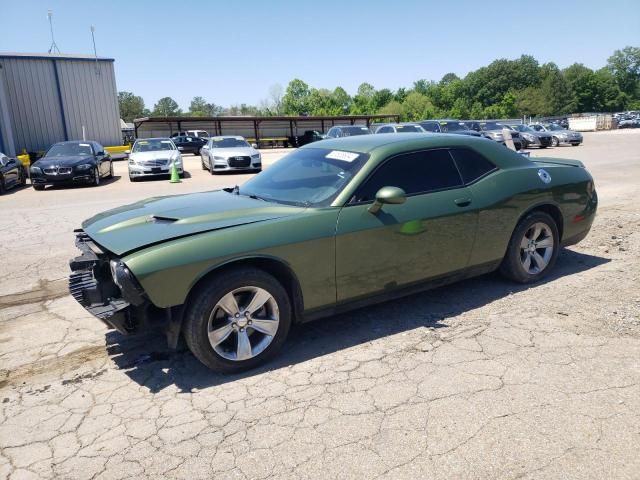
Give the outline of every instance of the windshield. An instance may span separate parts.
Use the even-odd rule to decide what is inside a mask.
[[[503,130],[501,129],[505,126],[496,122],[488,122],[480,126],[482,130]]]
[[[242,185],[239,190],[240,195],[254,196],[268,201],[293,205],[308,206],[328,206],[365,163],[370,158],[367,154],[316,148],[303,148],[290,153],[275,163],[269,168]]]
[[[433,122],[425,122],[420,124],[425,131],[432,132],[437,132],[439,131],[438,124],[439,123]]]
[[[156,151],[175,150],[175,147],[172,141],[168,139],[150,139],[148,140],[138,140],[134,145],[132,151],[133,153],[146,152]]]
[[[93,155],[93,152],[89,143],[63,143],[59,144],[56,144],[52,146],[45,156],[48,157],[71,156],[80,156]]]
[[[538,125],[532,125],[529,127],[539,132],[542,131],[544,131],[544,127],[542,125],[536,124]]]
[[[423,132],[423,131],[422,127],[415,125],[397,125],[396,128],[396,132],[402,133],[411,132]]]
[[[244,139],[230,138],[214,137],[211,141],[211,148],[229,148],[240,147],[245,148],[250,146]]]
[[[566,130],[559,125],[553,124],[552,124],[547,127],[547,128],[552,131],[561,131]]]
[[[370,132],[368,128],[363,126],[348,126],[346,127],[340,127],[342,132],[341,135],[342,137],[353,136],[358,135],[369,134]]]
[[[521,124],[519,125],[514,125],[513,128],[521,132],[534,132],[536,131],[526,125]]]
[[[446,123],[441,123],[441,127],[443,132],[450,132],[468,130],[468,127],[464,124],[460,122],[444,122]]]

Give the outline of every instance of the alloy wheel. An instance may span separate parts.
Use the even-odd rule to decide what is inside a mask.
[[[537,222],[530,226],[523,236],[520,246],[520,258],[522,266],[527,273],[531,275],[535,275],[543,271],[550,262],[553,255],[554,243],[553,232],[549,226],[541,222]]]
[[[236,361],[246,361],[260,354],[271,344],[278,330],[279,324],[279,310],[277,302],[271,294],[265,289],[253,286],[248,286],[233,290],[225,294],[217,303],[211,312],[208,322],[207,331],[209,342],[216,353],[227,360]]]

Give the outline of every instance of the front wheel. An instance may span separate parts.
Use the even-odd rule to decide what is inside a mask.
[[[40,191],[44,190],[45,186],[43,185],[33,185],[34,190],[39,191]]]
[[[557,137],[553,137],[552,140],[552,144],[554,147],[558,147],[560,144],[559,139]]]
[[[111,160],[110,162],[110,166],[108,178],[110,178],[110,179],[114,178],[113,162]]]
[[[292,321],[291,304],[286,291],[274,277],[264,271],[252,268],[238,268],[215,277],[198,287],[190,296],[190,304],[186,313],[183,333],[186,343],[194,355],[209,368],[221,372],[236,372],[256,367],[272,357],[282,346],[287,336]]]
[[[97,187],[98,186],[100,185],[100,181],[101,179],[99,169],[96,167],[94,171],[94,178],[92,184]]]
[[[511,237],[506,254],[500,267],[501,273],[508,278],[520,283],[530,283],[538,281],[548,273],[555,263],[559,252],[559,234],[557,226],[553,218],[545,212],[536,211],[531,213],[519,222]]]

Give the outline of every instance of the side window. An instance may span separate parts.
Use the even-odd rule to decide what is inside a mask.
[[[379,168],[373,174],[360,188],[354,198],[355,202],[373,201],[378,190],[385,186],[393,186],[401,188],[409,195],[463,186],[462,181],[451,156],[447,150],[440,149],[399,155],[389,159]]]
[[[377,133],[391,133],[393,132],[393,128],[388,126],[387,127],[383,127],[378,130]]]
[[[336,138],[334,137],[338,136],[336,134],[336,130],[335,128],[331,128],[327,133],[327,136]]]
[[[451,153],[454,158],[465,184],[471,183],[490,172],[496,169],[496,166],[482,155],[473,150],[464,148],[465,149],[452,149]]]

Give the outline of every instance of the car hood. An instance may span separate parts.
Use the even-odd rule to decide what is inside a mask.
[[[212,155],[220,157],[248,156],[254,155],[258,153],[256,150],[250,147],[242,147],[238,148],[211,148],[210,151]]]
[[[177,157],[179,152],[174,150],[170,151],[158,151],[142,152],[130,153],[129,158],[135,161],[165,160]]]
[[[64,156],[48,157],[44,157],[33,163],[32,165],[41,168],[45,168],[59,166],[74,166],[82,164],[91,163],[95,161],[93,157],[89,155],[85,156]]]
[[[305,208],[271,203],[219,190],[207,192],[151,198],[101,213],[83,222],[82,228],[95,242],[118,256],[144,247],[173,239],[210,231],[280,218],[300,213]]]

